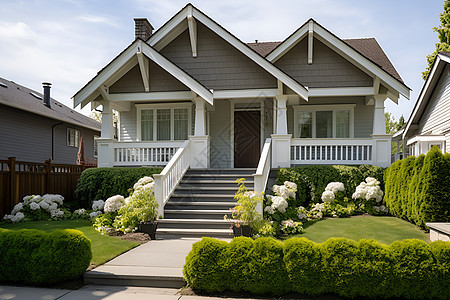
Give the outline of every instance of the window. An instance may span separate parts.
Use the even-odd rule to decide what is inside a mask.
[[[187,140],[192,129],[191,122],[191,104],[171,105],[172,104],[160,105],[138,104],[138,130],[138,137],[142,141],[155,141],[178,140]]]
[[[353,113],[355,104],[346,104],[344,105],[310,105],[294,106],[294,112],[296,125],[294,129],[294,138],[353,138]]]
[[[79,147],[80,134],[79,130],[78,130],[71,128],[67,128],[67,146],[78,147]]]

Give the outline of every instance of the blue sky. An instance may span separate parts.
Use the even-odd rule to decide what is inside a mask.
[[[71,97],[111,60],[134,40],[134,17],[147,17],[156,30],[188,3],[176,0],[80,0],[0,0],[0,76],[39,91],[43,81],[53,82],[52,96],[72,108]],[[423,84],[420,73],[426,68],[426,56],[434,51],[437,35],[431,28],[439,25],[439,15],[442,11],[443,0],[412,1],[408,0],[381,0],[377,1],[355,0],[229,0],[225,1],[191,0],[193,4],[239,38],[245,42],[260,41],[282,41],[311,17],[341,38],[375,37],[409,87],[413,90],[409,101],[402,97],[398,105],[388,102],[385,108],[398,119],[402,114],[407,118],[410,114]]]

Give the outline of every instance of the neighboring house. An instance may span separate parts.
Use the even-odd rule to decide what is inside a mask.
[[[155,32],[147,19],[135,19],[136,39],[73,96],[75,107],[88,105],[103,106],[102,136],[99,145],[99,166],[136,166],[165,165],[184,141],[192,140],[194,155],[190,168],[223,168],[256,167],[266,138],[271,138],[272,168],[305,164],[373,164],[383,166],[390,166],[390,153],[391,135],[385,135],[384,102],[389,100],[397,102],[400,94],[409,99],[410,91],[374,38],[342,40],[313,20],[309,20],[283,42],[257,43],[245,44],[196,8],[189,4]],[[112,108],[120,112],[118,138],[113,140]]]
[[[100,137],[100,123],[73,110],[50,97],[50,84],[44,83],[44,92],[40,93],[0,77],[0,159],[5,160],[9,157],[16,157],[17,161],[35,162],[42,163],[50,158],[54,163],[65,164],[76,164],[80,138],[83,137],[85,150],[85,157],[87,162],[94,163],[96,159],[94,152],[94,137]]]
[[[444,152],[450,152],[450,52],[440,52],[437,56],[430,73],[424,85],[405,128],[394,135],[394,140],[404,144],[403,148],[411,155],[426,154],[432,146],[438,146]]]

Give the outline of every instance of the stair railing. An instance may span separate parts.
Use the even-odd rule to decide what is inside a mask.
[[[158,210],[159,212],[159,216],[164,217],[164,207],[170,197],[178,185],[180,181],[190,166],[191,158],[190,140],[186,140],[171,159],[165,167],[160,174],[155,174],[153,175],[155,182],[155,197],[158,202],[159,206]]]
[[[257,169],[255,174],[253,174],[254,178],[254,188],[255,192],[259,193],[263,193],[266,189],[267,184],[270,171],[271,163],[271,139],[267,138],[265,141]],[[257,209],[261,216],[263,215],[263,208],[262,204],[258,204]]]

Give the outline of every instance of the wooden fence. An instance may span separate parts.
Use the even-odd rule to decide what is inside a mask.
[[[0,160],[0,219],[6,214],[10,213],[15,204],[21,201],[24,196],[29,195],[60,194],[65,198],[65,202],[72,202],[77,182],[81,174],[86,168],[95,167],[94,165],[81,165],[53,164],[49,159],[43,163],[39,163],[16,161],[15,157],[11,157],[6,160]]]

